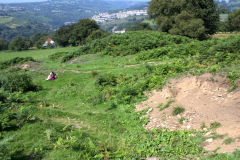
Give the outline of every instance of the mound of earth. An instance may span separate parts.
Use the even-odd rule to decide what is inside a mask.
[[[167,128],[171,130],[183,130],[194,129],[206,131],[206,137],[209,137],[203,145],[206,150],[214,150],[219,147],[218,152],[232,152],[240,148],[240,88],[232,92],[228,92],[228,89],[232,86],[227,82],[226,78],[218,75],[214,76],[210,74],[206,74],[199,76],[184,77],[176,80],[172,80],[159,91],[154,90],[147,100],[136,106],[136,110],[139,111],[150,108],[145,116],[149,117],[149,122],[145,127],[146,129],[161,128]],[[173,116],[173,107],[180,106],[186,110],[183,113]],[[217,137],[216,134],[222,136],[218,136],[223,138],[213,138]],[[216,128],[214,128],[213,124],[218,124]],[[227,144],[226,139],[228,139],[230,144]]]
[[[41,67],[43,66],[41,66],[42,62],[31,62],[33,61],[19,65],[16,66],[22,69],[31,69],[29,70],[34,71],[40,68]]]

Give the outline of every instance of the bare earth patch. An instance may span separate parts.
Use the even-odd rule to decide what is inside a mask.
[[[150,122],[145,127],[146,129],[161,128],[167,128],[171,130],[185,130],[190,129],[205,130],[206,132],[205,136],[209,137],[203,145],[206,150],[212,151],[219,147],[222,147],[216,152],[232,152],[240,148],[240,90],[239,88],[232,92],[228,92],[228,89],[232,86],[227,82],[225,77],[217,76],[213,76],[210,74],[205,74],[200,76],[196,76],[184,77],[176,80],[172,80],[159,91],[154,90],[147,100],[136,106],[136,111],[140,111],[149,108],[146,116],[149,117]],[[173,117],[173,108],[177,106],[183,107],[186,111]],[[221,138],[211,138],[215,132],[219,135],[225,135]],[[223,141],[230,137],[233,141],[228,144]],[[212,127],[209,127],[216,122],[221,125],[216,128]],[[169,102],[169,106],[165,105]]]

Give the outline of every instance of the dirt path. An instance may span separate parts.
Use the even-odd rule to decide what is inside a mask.
[[[153,91],[148,100],[147,100],[136,106],[136,110],[139,111],[150,107],[149,112],[145,115],[149,117],[150,121],[145,127],[146,129],[161,128],[168,128],[172,130],[185,129],[196,129],[200,130],[202,127],[206,132],[206,136],[209,137],[213,136],[214,132],[221,135],[226,135],[221,139],[210,138],[203,144],[206,150],[214,150],[218,147],[222,147],[217,152],[231,152],[236,149],[240,149],[240,88],[230,93],[227,91],[230,87],[229,83],[225,79],[224,77],[217,76],[213,76],[209,74],[205,74],[201,76],[196,76],[186,77],[176,80],[172,80],[160,91]],[[185,107],[185,112],[176,116],[172,116],[173,108],[177,106]],[[216,121],[222,125],[218,128],[209,130],[211,124],[215,123]],[[234,142],[226,145],[222,142],[228,138],[231,138]],[[160,111],[160,108],[167,105],[165,104],[169,102],[169,107]],[[178,121],[182,119],[182,124]],[[174,101],[171,104],[169,100]]]

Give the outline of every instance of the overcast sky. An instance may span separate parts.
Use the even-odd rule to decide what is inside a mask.
[[[15,3],[30,2],[35,2],[48,1],[46,0],[0,0],[0,3]],[[149,0],[129,0],[132,1],[151,1]],[[107,1],[122,1],[120,0],[104,0]],[[121,0],[124,1],[129,1],[127,0]]]

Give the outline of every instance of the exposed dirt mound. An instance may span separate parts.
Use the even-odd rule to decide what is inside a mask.
[[[24,69],[28,69],[32,71],[38,70],[38,69],[42,68],[42,62],[27,62],[29,63],[25,63],[17,66],[19,68]]]
[[[222,147],[217,152],[231,152],[240,148],[240,88],[232,92],[228,92],[228,89],[232,86],[227,82],[225,77],[217,76],[213,76],[210,74],[205,74],[201,76],[196,76],[186,77],[176,80],[172,80],[160,91],[154,90],[147,100],[136,106],[136,110],[138,111],[149,108],[147,115],[151,121],[145,126],[146,129],[161,128],[167,128],[172,130],[185,129],[195,129],[199,130],[201,129],[205,130],[208,137],[212,136],[213,138],[210,138],[203,144],[206,150],[214,150],[218,147]],[[185,109],[183,113],[173,116],[173,110],[177,105]],[[214,133],[221,135],[226,135],[221,139],[214,139]]]

